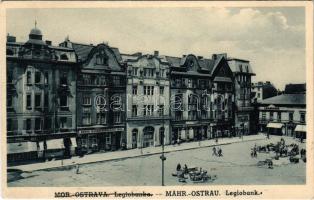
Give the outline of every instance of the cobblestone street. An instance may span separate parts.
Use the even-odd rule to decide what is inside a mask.
[[[269,169],[265,166],[258,167],[257,162],[275,155],[272,153],[259,153],[257,158],[251,158],[251,149],[255,144],[260,145],[266,144],[271,142],[275,143],[279,141],[280,137],[273,136],[270,140],[245,141],[243,142],[224,145],[219,146],[223,149],[223,157],[218,157],[212,156],[212,147],[209,147],[166,153],[167,160],[165,162],[165,185],[175,185],[196,184],[188,180],[187,183],[179,183],[177,177],[172,176],[179,162],[182,166],[186,163],[188,167],[200,167],[204,170],[207,170],[209,175],[217,175],[217,179],[211,182],[197,183],[198,184],[296,184],[305,184],[305,169],[306,163],[300,160],[296,165],[289,162],[288,158],[280,158],[280,160],[274,160],[274,169]],[[161,185],[161,167],[160,154],[156,154],[147,156],[95,163],[82,165],[80,168],[80,173],[76,174],[75,168],[69,167],[66,169],[54,169],[42,171],[36,171],[20,174],[25,178],[8,183],[9,186],[41,186],[43,187],[52,186],[130,186]],[[299,142],[291,138],[285,138],[287,144],[298,143],[301,149],[305,147],[305,143],[299,144]]]

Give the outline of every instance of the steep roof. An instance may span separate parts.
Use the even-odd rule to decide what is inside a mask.
[[[285,87],[285,94],[290,94],[305,93],[306,91],[306,84],[287,84]]]
[[[91,50],[95,47],[97,46],[93,45],[89,45],[85,44],[77,43],[72,42],[72,46],[76,53],[78,57],[78,59],[83,61],[86,60]],[[113,52],[119,62],[123,61],[121,56],[118,48],[114,47],[109,47]]]
[[[260,100],[260,104],[275,105],[294,105],[299,106],[306,105],[306,95],[304,94],[281,94],[283,95],[276,96],[262,100],[261,102]]]

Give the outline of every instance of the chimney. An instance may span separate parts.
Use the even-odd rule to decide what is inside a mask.
[[[8,33],[7,38],[7,42],[16,42],[16,37],[14,36],[10,36]]]
[[[217,54],[213,54],[212,56],[212,60],[216,60],[217,58]]]
[[[185,55],[183,55],[183,58],[187,56]]]
[[[157,57],[159,56],[159,51],[155,50],[154,52],[154,56]]]
[[[52,41],[48,40],[45,41],[47,45],[52,45]]]

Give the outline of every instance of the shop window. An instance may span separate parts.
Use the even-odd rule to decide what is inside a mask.
[[[107,135],[106,136],[106,145],[110,145],[111,143],[111,135],[109,134]]]
[[[67,128],[67,118],[65,117],[60,117],[60,128],[62,129]]]

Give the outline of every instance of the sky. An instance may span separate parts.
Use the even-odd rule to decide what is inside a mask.
[[[107,42],[111,46],[119,48],[120,52],[125,53],[143,52],[152,54],[155,49],[162,55],[180,56],[192,53],[198,56],[210,58],[213,53],[227,53],[229,57],[239,58],[249,60],[256,75],[252,81],[271,81],[278,89],[284,89],[285,84],[292,83],[305,83],[305,11],[303,7],[250,7],[236,8],[224,7],[188,8],[179,7],[175,8],[113,8],[59,9],[7,9],[7,33],[16,36],[19,43],[27,41],[29,33],[37,20],[37,26],[42,32],[45,40],[51,40],[54,45],[58,45],[68,36],[71,41],[80,43],[93,44]]]

